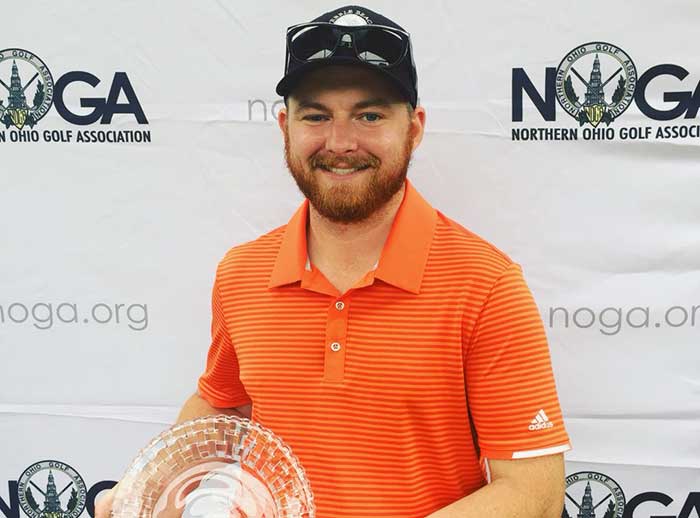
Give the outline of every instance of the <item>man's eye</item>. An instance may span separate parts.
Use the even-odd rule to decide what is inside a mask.
[[[314,122],[318,122],[324,119],[326,115],[316,114],[314,115],[308,115],[304,117],[303,116],[303,120],[308,120]]]
[[[362,114],[361,117],[363,117],[369,122],[376,122],[382,118],[381,114],[371,112],[367,112]]]

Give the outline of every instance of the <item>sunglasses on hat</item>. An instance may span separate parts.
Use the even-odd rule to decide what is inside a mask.
[[[410,50],[410,38],[407,32],[392,27],[380,25],[366,25],[350,26],[324,22],[310,22],[292,26],[287,29],[287,58],[286,70],[289,70],[290,58],[300,62],[309,62],[336,57],[346,57],[384,68],[389,68],[401,63]]]

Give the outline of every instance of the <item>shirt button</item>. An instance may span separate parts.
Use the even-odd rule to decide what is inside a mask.
[[[330,346],[332,351],[334,352],[338,352],[341,348],[341,344],[337,342],[333,342]]]
[[[335,306],[338,311],[342,311],[343,310],[345,306],[343,302],[341,301],[337,301],[335,304]]]

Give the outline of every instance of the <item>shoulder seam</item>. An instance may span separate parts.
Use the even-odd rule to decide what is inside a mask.
[[[220,308],[222,321],[224,325],[226,333],[227,341],[233,350],[235,355],[235,348],[232,341],[229,330],[229,325],[227,321],[226,314],[223,308],[222,300],[222,295],[220,290],[219,281],[219,272],[223,262],[223,258],[217,266],[215,277],[215,288],[217,291],[217,298],[219,299],[221,307]]]
[[[240,243],[234,245],[228,248],[221,259],[219,265],[241,250],[254,246],[261,240],[265,238],[273,238],[275,233],[279,234],[286,226],[286,224],[277,227],[264,234],[259,235],[257,238]]]
[[[438,220],[442,219],[444,223],[447,227],[461,232],[466,237],[470,239],[474,239],[486,245],[502,259],[509,263],[514,263],[514,261],[505,253],[488,240],[456,221],[450,218],[438,210]]]

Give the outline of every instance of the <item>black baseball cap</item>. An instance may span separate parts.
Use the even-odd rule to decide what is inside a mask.
[[[276,86],[276,92],[286,99],[306,73],[325,66],[337,64],[354,64],[378,71],[391,82],[415,109],[417,102],[417,75],[409,35],[401,26],[380,14],[360,6],[350,5],[334,9],[316,18],[307,24],[300,24],[288,28],[285,68],[285,75]],[[336,53],[335,48],[322,50],[321,58],[317,55],[308,59],[293,50],[291,43],[300,34],[307,48],[314,45],[324,47],[334,46],[343,38],[346,47],[353,47],[354,51],[344,48]],[[378,56],[395,56],[381,60],[366,58]],[[372,52],[359,52],[358,45],[364,46],[361,50]],[[347,26],[347,34],[342,33]],[[323,42],[315,41],[322,38]]]

